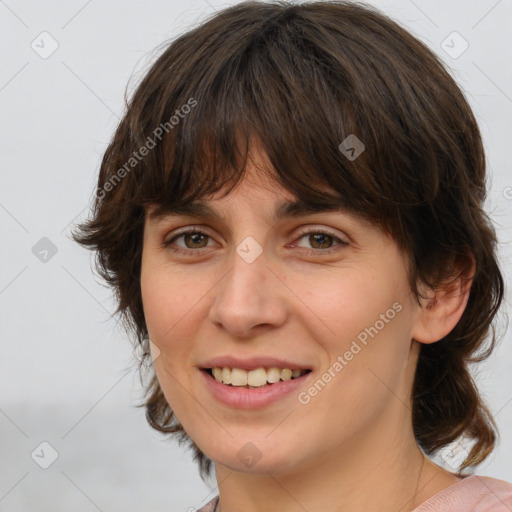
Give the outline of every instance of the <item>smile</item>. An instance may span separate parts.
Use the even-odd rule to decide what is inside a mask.
[[[289,396],[293,391],[297,391],[309,381],[313,372],[309,370],[296,370],[296,376],[293,376],[291,369],[280,369],[279,379],[275,380],[278,373],[271,368],[267,370],[260,368],[249,371],[236,368],[222,368],[216,367],[201,369],[201,374],[204,382],[210,393],[216,401],[228,406],[241,409],[257,409],[265,407]],[[224,375],[227,381],[234,378],[234,382],[224,382]],[[250,382],[258,384],[253,386]]]
[[[258,388],[270,384],[274,384],[282,381],[286,381],[298,378],[312,370],[307,369],[303,370],[299,369],[279,368],[275,367],[265,368],[261,367],[249,371],[240,368],[214,367],[215,368],[206,369],[216,381],[234,387]]]

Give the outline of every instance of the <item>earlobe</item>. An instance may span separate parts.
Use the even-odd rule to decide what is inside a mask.
[[[458,277],[443,283],[434,289],[430,288],[426,290],[426,297],[419,298],[421,305],[417,305],[418,309],[418,315],[414,323],[411,338],[421,343],[433,343],[440,340],[452,331],[459,321],[463,314],[469,299],[470,291],[475,268],[475,261],[473,255],[469,253],[470,265],[466,263],[465,268],[459,264],[457,268]]]

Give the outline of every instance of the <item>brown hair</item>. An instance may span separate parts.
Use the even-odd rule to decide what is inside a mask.
[[[134,93],[102,160],[92,217],[72,235],[78,243],[96,250],[96,269],[115,291],[123,326],[135,333],[144,353],[141,366],[149,355],[148,336],[142,305],[140,275],[143,231],[147,207],[156,204],[163,213],[227,187],[227,195],[244,175],[250,139],[257,136],[273,165],[276,181],[304,201],[322,206],[336,204],[373,222],[389,233],[408,257],[411,289],[419,296],[418,282],[434,287],[454,275],[454,263],[470,264],[470,251],[476,263],[469,300],[460,321],[448,335],[434,344],[422,344],[412,393],[413,425],[417,443],[430,455],[465,434],[476,441],[461,468],[481,463],[494,448],[498,429],[469,372],[468,364],[487,358],[497,341],[492,321],[503,298],[503,280],[496,258],[496,235],[483,207],[485,196],[485,158],[478,124],[461,90],[434,53],[395,22],[369,5],[342,1],[301,3],[245,1],[219,12],[198,27],[175,39],[146,73]],[[152,374],[144,400],[148,424],[162,432],[175,434],[193,448],[202,478],[210,473],[211,461],[190,439],[171,411],[151,367]],[[366,147],[357,159],[348,159],[338,146],[353,133]],[[493,331],[487,347],[482,347],[491,327]],[[340,194],[326,194],[325,185]]]

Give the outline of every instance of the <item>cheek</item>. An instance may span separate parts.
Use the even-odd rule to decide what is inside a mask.
[[[208,292],[214,285],[208,280],[199,278],[192,280],[189,274],[185,275],[163,264],[148,266],[141,272],[141,290],[144,314],[149,337],[160,351],[160,356],[154,367],[165,365],[167,369],[181,371],[186,368],[190,353],[193,347],[192,340],[198,337],[197,331],[208,314],[207,308],[209,303]]]
[[[153,360],[153,367],[159,383],[167,401],[178,418],[185,416],[188,395],[183,394],[183,389],[192,370],[189,364],[191,345],[187,340],[191,338],[194,321],[193,314],[197,307],[197,297],[187,290],[172,273],[158,270],[154,266],[151,271],[147,270],[141,274],[141,289],[145,319],[149,337],[159,351],[157,358]]]
[[[149,266],[141,272],[141,290],[144,314],[149,336],[152,341],[157,345],[163,355],[170,350],[173,343],[179,346],[177,340],[181,326],[179,320],[184,317],[191,308],[192,299],[187,291],[174,276],[171,280],[170,273],[155,266]]]
[[[392,394],[389,389],[397,390],[400,386],[408,361],[411,343],[410,336],[411,308],[409,302],[408,288],[405,282],[382,274],[372,273],[369,268],[367,272],[347,273],[347,278],[330,284],[329,293],[319,294],[309,294],[308,299],[322,321],[315,330],[318,334],[314,338],[320,340],[329,357],[329,367],[323,370],[335,377],[325,376],[335,384],[327,384],[333,394],[332,398],[339,403],[358,408],[365,408],[370,402],[376,404]]]
[[[399,300],[399,287],[392,283],[385,282],[377,276],[369,269],[364,270],[347,268],[335,274],[331,274],[321,278],[317,276],[304,279],[297,288],[297,294],[323,324],[325,332],[329,332],[328,339],[345,339],[354,337],[379,320],[379,315],[390,309],[395,301]]]
[[[312,395],[310,404],[305,406],[304,411],[314,411],[314,417],[330,431],[345,432],[347,436],[364,431],[368,426],[377,424],[386,410],[402,410],[403,403],[407,403],[407,370],[409,349],[406,333],[400,316],[401,312],[376,334],[366,326],[373,327],[375,323],[374,315],[360,313],[359,326],[354,325],[338,336],[336,341],[324,346],[330,357],[329,368],[325,369],[311,389],[307,390]],[[348,323],[357,320],[344,317]],[[364,333],[366,337],[357,338],[359,333]],[[365,343],[359,340],[364,339]]]
[[[148,270],[143,268],[141,275],[141,292],[144,315],[150,339],[155,340],[159,338],[157,335],[161,330],[167,315],[168,305],[168,293],[165,281],[158,278],[158,273],[151,270]]]

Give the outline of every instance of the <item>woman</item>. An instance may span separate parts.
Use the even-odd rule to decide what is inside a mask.
[[[478,125],[462,93],[439,60],[426,46],[377,10],[350,2],[316,2],[303,4],[244,2],[219,12],[169,45],[140,83],[102,161],[93,216],[74,236],[80,244],[97,250],[99,271],[117,293],[119,311],[154,365],[144,405],[150,426],[191,445],[204,479],[214,464],[219,493],[201,511],[440,511],[456,510],[503,511],[512,509],[512,484],[463,471],[481,463],[493,450],[497,434],[495,424],[468,371],[468,362],[489,356],[496,340],[490,328],[503,296],[503,279],[496,259],[494,230],[482,207],[485,196],[485,159]],[[447,470],[428,457],[443,450]]]

